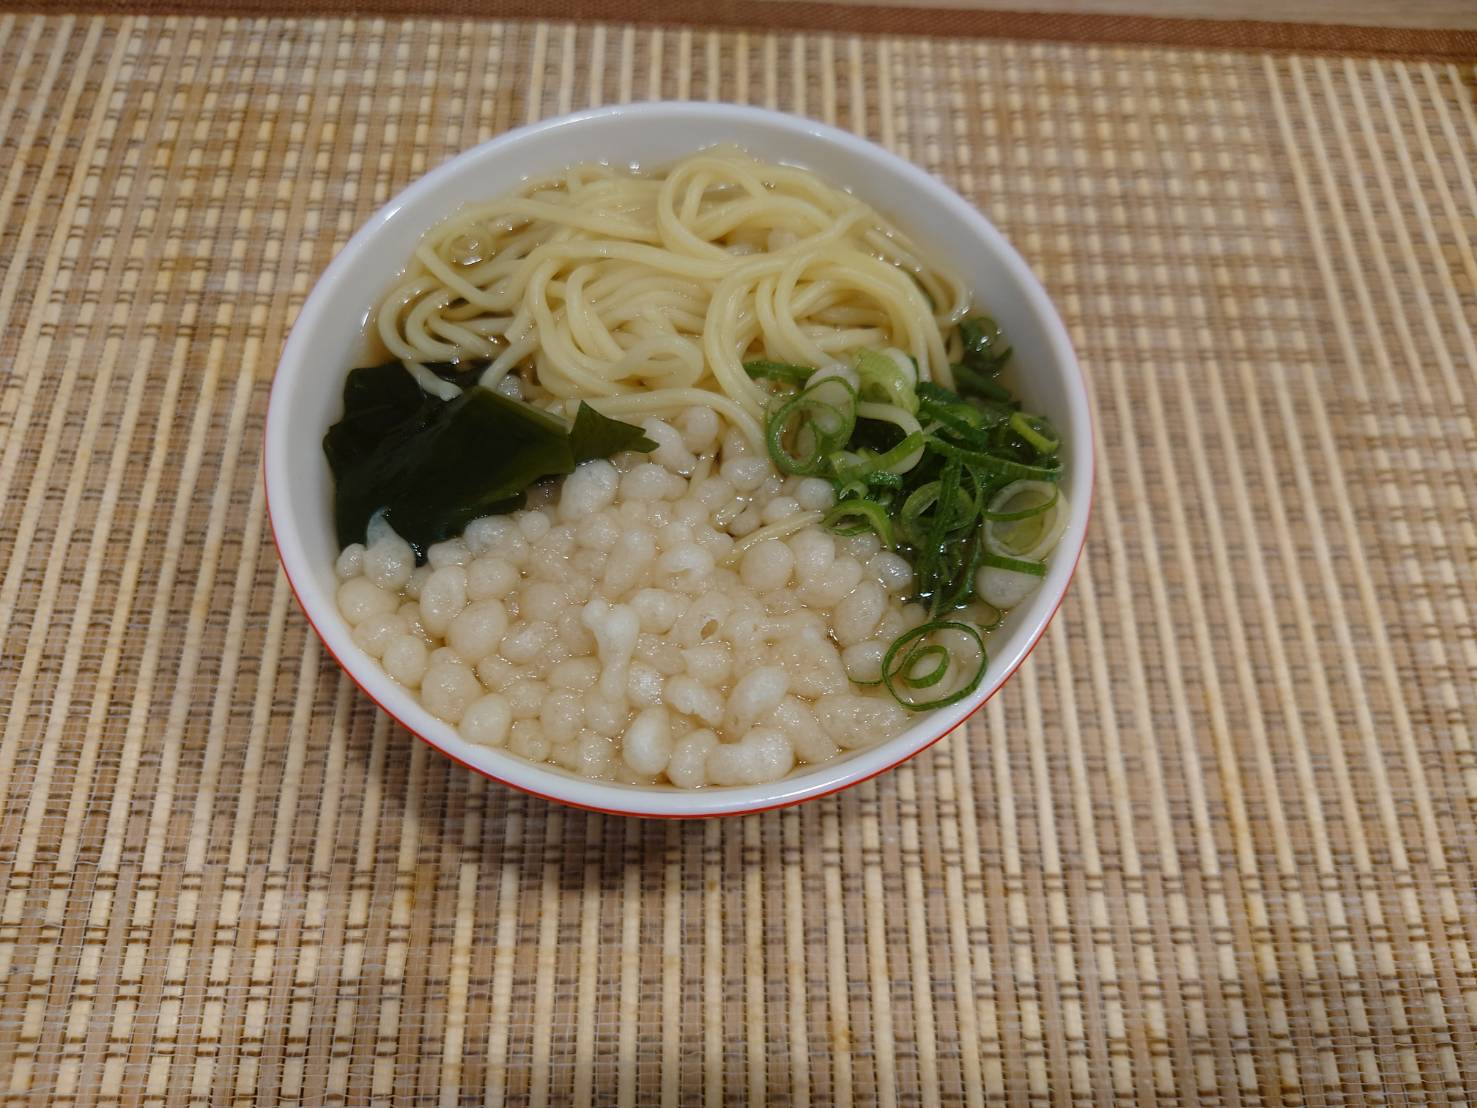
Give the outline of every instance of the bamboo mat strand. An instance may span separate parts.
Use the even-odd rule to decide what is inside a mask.
[[[0,652],[0,1104],[968,1104],[1465,1104],[1477,1099],[1477,575],[1477,116],[1474,66],[1441,61],[611,24],[4,15],[0,21]],[[699,825],[644,823],[561,809],[476,778],[413,740],[340,676],[297,610],[271,548],[258,463],[276,353],[311,283],[359,223],[407,183],[455,152],[518,124],[588,105],[657,97],[740,100],[815,116],[871,137],[938,174],[980,205],[1030,258],[1062,310],[1085,363],[1096,417],[1099,478],[1090,548],[1060,616],[1029,662],[966,728],[892,774],[801,808]]]

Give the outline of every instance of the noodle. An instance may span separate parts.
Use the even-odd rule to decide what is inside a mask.
[[[668,414],[697,403],[711,408],[758,444],[766,394],[744,371],[745,361],[761,359],[817,365],[851,361],[859,350],[892,345],[912,356],[922,379],[952,384],[946,335],[969,311],[968,292],[956,276],[923,261],[917,248],[874,209],[802,168],[761,164],[735,148],[714,148],[683,159],[662,173],[642,174],[591,164],[527,183],[518,194],[467,207],[426,234],[405,274],[379,305],[375,326],[387,350],[442,395],[455,387],[424,369],[425,363],[487,360],[479,382],[488,387],[525,365],[553,408],[591,398],[609,415]]]

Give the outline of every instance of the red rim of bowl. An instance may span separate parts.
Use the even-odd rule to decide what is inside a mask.
[[[500,776],[459,757],[405,721],[373,693],[335,651],[302,598],[283,552],[272,507],[267,467],[270,419],[264,420],[262,476],[269,525],[278,561],[297,605],[326,652],[362,693],[410,734],[451,761],[491,781],[539,799],[577,809],[609,815],[645,819],[692,820],[751,815],[786,808],[835,795],[891,771],[925,751],[973,719],[988,702],[995,697],[1037,647],[1065,601],[1084,554],[1092,516],[1092,499],[1096,483],[1095,446],[1096,432],[1089,386],[1061,321],[1038,279],[1021,257],[1023,267],[1045,297],[1072,355],[1084,393],[1087,436],[1085,456],[1088,464],[1087,512],[1071,569],[1052,608],[1019,657],[973,710],[894,762],[823,791],[785,799],[775,803],[717,811],[689,812],[653,812],[604,807],[546,793]],[[554,124],[573,115],[545,121]],[[1014,248],[1000,235],[1007,248]]]

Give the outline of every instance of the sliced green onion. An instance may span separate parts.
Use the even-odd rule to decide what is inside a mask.
[[[934,620],[902,633],[889,647],[882,661],[882,682],[900,705],[909,710],[922,711],[945,707],[958,702],[971,694],[981,684],[987,665],[987,654],[981,633],[969,624],[953,620]],[[932,686],[940,682],[955,660],[945,646],[926,642],[927,637],[941,631],[955,631],[972,639],[979,650],[979,665],[970,678],[957,688],[933,700],[919,701],[909,699],[903,694],[906,690]],[[943,671],[936,678],[932,671],[921,675],[915,671],[919,661],[936,656],[935,647],[944,653]],[[923,683],[908,684],[910,680]],[[899,684],[905,687],[900,691]]]
[[[917,689],[931,687],[941,681],[948,669],[950,658],[947,648],[940,644],[931,644],[911,651],[900,668],[902,682],[910,688]],[[930,658],[938,658],[938,663],[933,669],[918,675],[919,665]]]
[[[992,378],[964,364],[960,364],[953,367],[955,383],[961,394],[972,400],[976,396],[987,401],[1001,403],[1010,403],[1013,399],[1008,389]]]
[[[971,370],[990,375],[997,374],[1011,356],[1012,350],[1004,342],[997,323],[991,317],[979,316],[963,320],[958,327],[964,350],[964,365]]]
[[[1053,455],[1061,446],[1060,435],[1048,421],[1041,417],[1027,415],[1018,411],[1010,417],[1010,427],[1042,455]]]
[[[947,581],[947,568],[952,560],[947,549],[947,539],[956,526],[956,506],[961,490],[962,465],[956,459],[947,459],[939,480],[936,509],[924,532],[925,537],[921,546],[924,556],[916,573],[920,583],[931,594],[937,594],[939,583]],[[960,510],[958,522],[963,522],[969,517]]]
[[[1002,624],[1008,609],[1030,595],[1046,572],[1045,558],[1060,539],[1068,510],[1059,486],[1065,467],[1056,457],[1064,439],[1047,418],[1026,412],[999,378],[1012,353],[993,320],[980,315],[959,324],[963,353],[949,388],[921,379],[916,361],[897,349],[859,351],[853,368],[837,363],[822,369],[760,358],[743,364],[749,378],[770,380],[775,391],[763,433],[773,463],[785,474],[828,478],[838,499],[828,512],[798,513],[737,543],[726,564],[752,544],[812,521],[843,537],[875,533],[888,548],[901,550],[913,566],[916,600],[927,608],[930,621],[896,638],[886,651],[879,682],[908,710],[927,710],[958,702],[979,687],[987,662],[982,635]],[[958,654],[979,652],[979,668],[965,672],[973,664]],[[877,423],[893,424],[901,435],[886,433]]]
[[[952,432],[970,440],[977,438],[980,433],[1009,420],[1016,410],[1016,405],[1005,388],[988,381],[991,389],[999,392],[998,398],[965,398],[930,382],[920,382],[916,390],[920,400],[919,413],[923,418],[935,420]]]
[[[931,381],[919,381],[915,388],[915,393],[920,403],[920,410],[930,408],[963,406],[968,408],[967,402],[958,394]]]
[[[854,429],[856,417],[856,393],[854,387],[843,378],[832,376],[808,387],[798,395],[781,403],[767,420],[766,439],[771,458],[780,470],[790,475],[809,476],[822,472],[827,456],[845,447]]]
[[[992,507],[981,512],[981,518],[988,522],[1011,522],[1025,520],[1039,516],[1051,510],[1058,503],[1059,491],[1057,485],[1048,485],[1052,494],[1039,503],[1029,508],[1012,511],[998,510]],[[1022,484],[1034,485],[1039,483],[1033,482],[1014,482],[995,497],[991,504],[1008,503],[1030,489],[1017,489],[1016,486]]]
[[[970,405],[962,405],[958,408],[928,405],[920,408],[920,413],[929,422],[932,429],[941,429],[969,440],[973,440],[989,429],[980,410]]]
[[[904,475],[882,470],[865,475],[865,482],[868,487],[874,489],[893,491],[901,489],[904,483]]]
[[[880,499],[887,503],[892,499],[885,495],[903,488],[905,478],[901,475],[882,471],[867,472],[863,471],[845,480],[833,478],[837,501],[853,496],[869,499]]]
[[[929,541],[929,527],[940,520],[941,508],[937,508],[943,492],[943,480],[927,482],[913,490],[904,501],[899,512],[899,521],[905,533],[921,546]],[[950,502],[951,517],[944,519],[938,541],[942,541],[945,535],[971,524],[977,516],[977,499],[959,488],[958,493],[964,498],[961,505],[955,496]],[[930,509],[935,509],[930,516]]]
[[[998,512],[987,510],[981,513],[981,518],[987,522],[1016,522],[1039,517],[1054,508],[1057,502],[1055,498],[1051,498],[1030,508],[1012,512]]]
[[[975,600],[976,607],[988,608],[993,614],[993,618],[987,621],[976,619],[975,623],[982,632],[988,633],[996,629],[1003,623],[1005,616],[1005,611],[976,593]]]
[[[913,490],[903,502],[900,518],[905,530],[915,537],[922,538],[924,533],[919,529],[918,524],[925,514],[938,500],[941,486],[939,481],[931,481]]]
[[[863,450],[851,451],[842,449],[831,454],[827,460],[830,466],[833,480],[840,482],[862,481],[873,468],[871,452]]]
[[[995,554],[1035,562],[1043,560],[1056,546],[1066,526],[1068,513],[1066,500],[1058,485],[1035,481],[1015,481],[999,490],[990,503],[984,517],[983,533],[986,546]],[[1034,495],[1045,498],[1047,509],[1015,520],[1008,518],[1020,514],[1004,510],[1024,495]]]
[[[929,439],[927,445],[929,449],[998,477],[1050,481],[1060,481],[1063,470],[1059,464],[1051,467],[1025,464],[978,451],[964,448],[935,437]]]
[[[879,457],[879,467],[898,473],[907,473],[923,459],[925,440],[923,430],[916,417],[892,405],[864,401],[857,404],[857,417],[882,422],[889,422],[904,432],[904,439]]]
[[[913,466],[922,455],[925,439],[922,432],[907,437],[886,452],[880,454],[864,449],[856,451],[837,451],[827,458],[839,499],[845,499],[848,495],[869,496],[875,489],[898,490],[905,484],[904,473]]]
[[[755,379],[766,378],[803,386],[814,371],[813,367],[767,360],[755,360],[744,363],[743,368],[750,378]]]
[[[821,520],[822,525],[833,533],[843,537],[850,537],[874,531],[888,549],[894,549],[896,545],[893,523],[881,504],[871,500],[853,498],[840,501]]]
[[[981,532],[971,524],[971,532],[965,543],[965,555],[961,560],[963,564],[963,572],[956,572],[948,589],[935,589],[930,601],[930,614],[934,616],[953,611],[964,606],[975,592],[975,579],[985,552]]]
[[[903,360],[885,352],[864,349],[857,355],[856,368],[861,383],[860,392],[866,398],[875,399],[911,414],[917,412],[918,400],[915,391],[917,376],[916,368],[905,366]]]
[[[1044,577],[1047,567],[1044,563],[1003,556],[990,551],[984,551],[980,558],[980,563],[985,566],[1025,574],[1036,577]]]
[[[830,459],[837,481],[869,480],[875,475],[889,474],[900,477],[916,466],[923,456],[927,438],[920,428],[912,432],[888,450],[879,454],[865,449],[853,452],[837,452]],[[875,405],[862,404],[858,406],[858,414],[866,416],[866,409]]]

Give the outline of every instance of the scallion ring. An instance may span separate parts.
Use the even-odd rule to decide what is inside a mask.
[[[984,534],[986,547],[994,554],[1034,562],[1044,559],[1057,545],[1065,528],[1068,514],[1066,499],[1057,485],[1046,482],[1023,480],[1006,485],[992,498],[984,515]],[[1012,506],[1025,496],[1033,496],[1045,500],[1045,508],[1022,515],[1011,511]]]
[[[975,604],[977,608],[988,608],[994,615],[988,620],[976,618],[974,622],[982,632],[987,633],[994,631],[1003,623],[1005,616],[1004,610],[977,594],[975,598]]]
[[[983,679],[987,665],[987,653],[982,635],[975,627],[963,622],[951,620],[936,620],[921,625],[903,633],[889,647],[882,661],[882,682],[901,706],[911,711],[924,711],[949,706],[965,698],[977,689]],[[906,689],[920,687],[907,685],[909,676],[916,681],[932,677],[932,672],[920,676],[914,671],[920,656],[935,657],[932,647],[936,646],[945,653],[944,673],[921,687],[929,687],[939,683],[957,660],[943,644],[927,643],[928,636],[945,631],[956,632],[972,640],[978,651],[978,666],[971,676],[957,688],[932,700],[918,701],[908,699],[905,695]]]
[[[925,439],[924,433],[920,430],[908,435],[894,446],[880,454],[864,448],[855,451],[845,450],[834,452],[826,460],[830,467],[832,479],[845,488],[858,483],[890,487],[901,487],[904,474],[913,467],[922,456]],[[863,415],[867,404],[858,405],[859,415]]]
[[[878,535],[886,548],[894,550],[896,543],[893,522],[881,505],[875,501],[857,498],[843,499],[822,518],[822,526],[842,537],[851,537],[873,531]]]
[[[911,689],[929,688],[941,682],[949,667],[950,655],[946,647],[940,644],[930,644],[910,651],[899,670],[901,681]],[[931,658],[937,658],[938,662],[932,670],[919,674],[920,665]]]
[[[937,508],[945,485],[941,478],[919,486],[911,492],[903,502],[899,515],[900,523],[905,533],[920,543],[928,535],[930,526],[938,522]],[[941,532],[945,533],[959,529],[972,521],[978,513],[977,500],[956,483],[954,490],[955,502],[951,505],[950,517],[943,521]]]
[[[770,456],[780,470],[790,475],[811,476],[822,472],[829,454],[844,449],[856,424],[856,390],[849,382],[839,377],[829,377],[780,404],[767,421],[766,440]]]
[[[1044,514],[1056,506],[1058,498],[1058,487],[1044,482],[1017,481],[993,497],[991,503],[1007,503],[1019,495],[1018,485],[1042,486],[1050,491],[1046,499],[1028,508],[1017,510],[998,510],[989,507],[981,513],[981,518],[987,522],[1015,522],[1033,518]]]
[[[879,398],[883,404],[911,414],[917,409],[918,401],[915,389],[918,378],[917,368],[904,353],[891,349],[882,351],[864,349],[857,354],[856,369],[861,385],[860,391],[870,398]]]
[[[880,467],[896,473],[906,473],[916,466],[923,456],[925,441],[921,425],[914,415],[894,405],[861,400],[856,407],[857,417],[882,422],[890,422],[904,433],[904,439],[879,459]]]

